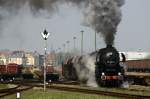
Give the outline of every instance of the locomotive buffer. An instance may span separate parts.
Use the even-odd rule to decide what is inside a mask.
[[[44,38],[45,43],[44,46],[45,44],[44,49],[44,91],[46,91],[46,60],[47,46],[47,40],[50,34],[50,32],[49,34],[45,28],[44,32],[41,33],[43,38]]]

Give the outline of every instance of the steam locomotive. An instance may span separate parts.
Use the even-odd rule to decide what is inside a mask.
[[[89,57],[94,57],[94,63],[94,67],[92,67],[96,71],[91,71],[91,73],[90,74],[90,69],[93,65],[90,64],[90,66],[86,66],[88,61],[92,61],[88,59],[86,59],[84,55],[82,56],[78,56],[70,58],[67,62],[63,64],[63,75],[66,79],[71,80],[75,80],[81,82],[79,83],[83,83],[83,81],[86,85],[88,79],[91,75],[92,72],[96,73],[94,74],[96,82],[99,86],[119,86],[123,83],[124,77],[124,68],[120,63],[120,55],[118,51],[111,45],[107,45],[107,47],[105,48],[100,49],[97,51],[93,52],[89,54]],[[126,60],[124,55],[122,53],[121,55],[122,61],[124,62]],[[88,77],[87,78],[88,74],[89,73],[90,76]],[[80,73],[79,71],[80,69]],[[81,72],[81,76],[80,74]]]
[[[107,45],[107,47],[99,50],[96,57],[95,68],[95,76],[97,84],[101,86],[111,86],[109,85],[117,86],[115,85],[119,86],[123,83],[124,77],[124,68],[120,63],[120,55],[118,51],[113,47],[111,46],[113,45]],[[125,57],[123,53],[122,55],[121,53],[123,63],[125,61]]]

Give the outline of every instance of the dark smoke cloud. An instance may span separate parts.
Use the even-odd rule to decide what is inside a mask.
[[[84,25],[88,26],[94,29],[98,33],[102,34],[102,35],[104,38],[106,44],[113,44],[115,38],[116,30],[117,32],[117,27],[121,20],[121,11],[120,7],[124,4],[124,0],[0,0],[0,9],[2,8],[9,12],[9,13],[16,14],[18,13],[18,11],[23,5],[28,4],[33,14],[39,13],[41,10],[45,10],[49,13],[53,13],[54,12],[58,9],[60,4],[66,3],[70,3],[74,5],[75,6],[79,6],[83,8],[84,17],[85,23],[84,21]],[[2,21],[3,17],[3,13],[0,13],[0,18]]]
[[[7,9],[6,10],[11,12],[11,11],[15,12],[19,11],[17,10],[22,7],[22,5],[27,1],[25,0],[0,0],[0,7]]]
[[[39,12],[41,10],[46,10],[50,13],[51,13],[57,9],[58,9],[58,3],[57,5],[58,1],[62,1],[60,0],[27,0],[29,1],[29,5],[31,9],[34,13]]]
[[[115,36],[117,29],[117,27],[121,20],[121,12],[120,7],[124,4],[124,0],[91,0],[91,1],[88,7],[86,12],[85,13],[85,20],[86,25],[92,27],[97,33],[101,33],[104,38],[106,44],[113,44]]]

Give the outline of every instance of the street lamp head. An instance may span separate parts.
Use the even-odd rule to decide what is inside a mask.
[[[76,37],[73,37],[73,39],[76,39]]]
[[[70,41],[66,41],[66,43],[70,43]]]
[[[82,33],[85,31],[81,30],[81,34]]]

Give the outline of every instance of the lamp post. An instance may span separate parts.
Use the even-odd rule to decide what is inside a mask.
[[[73,37],[74,43],[74,53],[75,51],[76,47],[75,49],[75,43],[76,37]]]
[[[97,49],[97,44],[96,33],[96,29],[95,31],[95,52]]]
[[[83,55],[83,32],[85,31],[81,30],[81,55]]]
[[[65,54],[66,50],[65,52],[65,46],[67,45],[63,44],[63,49]]]
[[[61,63],[61,48],[59,46],[58,51],[58,65],[62,64]]]
[[[95,22],[95,37],[94,41],[95,39],[94,46],[95,44],[94,48],[95,46],[95,52],[97,49],[97,40],[96,35],[97,37],[96,33],[97,33],[96,27],[98,26]]]
[[[41,33],[43,38],[44,38],[44,42],[45,40],[44,45],[44,83],[43,81],[44,85],[44,91],[46,91],[46,60],[47,46],[47,40],[50,34],[50,33],[47,32],[45,28],[44,32]]]
[[[67,51],[69,54],[69,45],[70,41],[66,41],[66,42],[68,46],[68,51]]]

